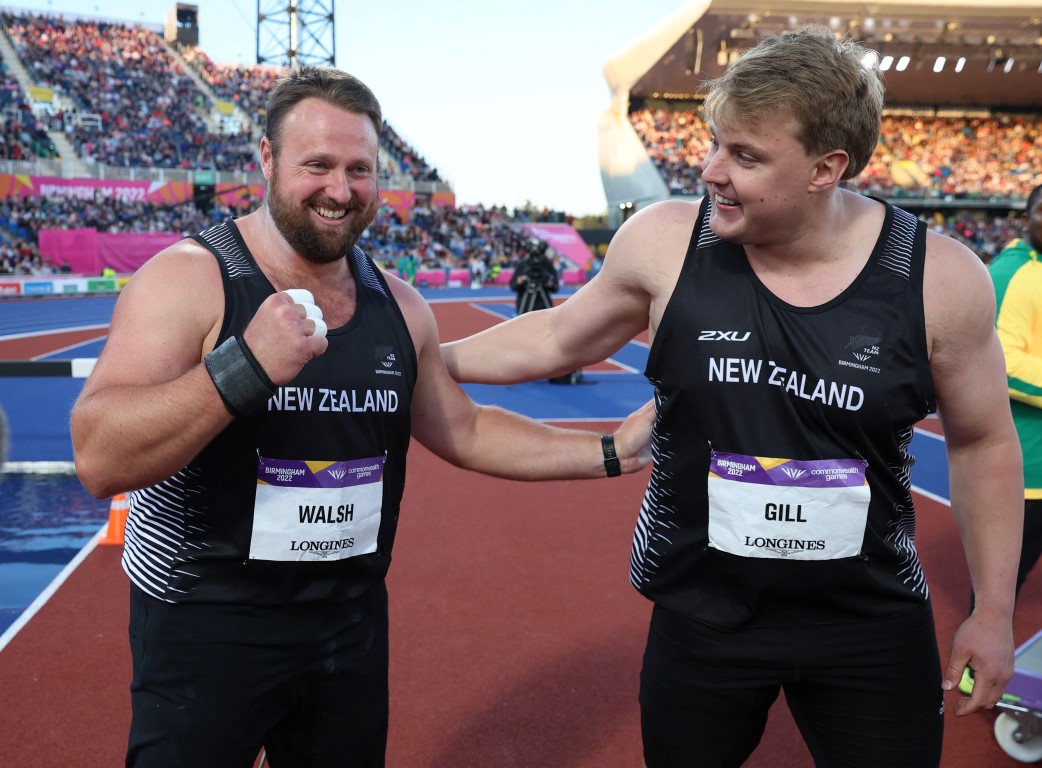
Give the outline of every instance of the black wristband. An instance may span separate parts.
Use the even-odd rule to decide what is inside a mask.
[[[235,416],[245,415],[262,406],[269,398],[275,394],[276,388],[243,339],[232,336],[204,357],[204,364],[228,411]]]
[[[616,477],[622,474],[620,461],[617,456],[613,434],[601,435],[601,443],[604,460],[604,465],[606,473],[608,477]]]

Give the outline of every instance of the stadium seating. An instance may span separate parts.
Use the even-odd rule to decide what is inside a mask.
[[[965,204],[965,209],[923,212],[933,229],[960,239],[986,261],[1023,228],[1009,213],[1035,185],[1042,183],[1042,116],[1003,114],[950,115],[900,114],[896,109],[884,117],[879,146],[864,171],[846,186],[867,194],[906,203],[919,199]],[[673,195],[701,196],[706,188],[700,178],[701,163],[710,146],[710,133],[696,110],[682,105],[671,108],[640,107],[630,111],[631,123]],[[976,202],[998,203],[995,212],[976,207]]]
[[[61,155],[112,178],[139,178],[147,170],[236,172],[245,180],[259,179],[257,147],[264,123],[264,103],[281,69],[215,63],[198,46],[169,45],[155,29],[103,21],[6,10],[0,12],[0,50],[10,50],[15,60],[0,62],[0,163],[17,162],[44,177],[43,164]],[[880,147],[865,170],[850,186],[868,194],[895,199],[986,200],[1015,201],[1042,179],[1042,140],[1038,115],[934,116],[895,112],[885,119]],[[391,265],[410,258],[421,268],[468,268],[474,262],[485,276],[512,264],[522,251],[519,221],[568,221],[567,213],[534,210],[512,211],[479,205],[456,208],[417,194],[408,215],[388,204],[382,207],[363,244],[379,262]],[[39,230],[93,227],[104,232],[193,232],[217,220],[247,212],[257,201],[247,198],[233,204],[217,198],[206,206],[161,204],[96,195],[92,198],[43,195],[0,199],[0,273],[39,274],[61,269],[42,260],[37,244]],[[634,108],[630,119],[673,195],[699,196],[705,192],[698,167],[709,146],[709,132],[690,104]],[[381,188],[448,189],[439,172],[386,121],[380,138]],[[969,209],[922,213],[932,226],[960,238],[986,259],[1018,230],[1008,213]],[[26,90],[48,94],[45,101],[28,96]]]
[[[1027,192],[1042,181],[1042,115],[982,114],[972,115],[886,114],[883,120],[880,143],[867,168],[849,186],[876,196],[901,198],[922,197],[944,200],[998,200],[1023,201]],[[696,110],[688,109],[641,109],[632,110],[629,118],[673,194],[701,194],[705,191],[699,175],[701,161],[710,147],[710,134]]]

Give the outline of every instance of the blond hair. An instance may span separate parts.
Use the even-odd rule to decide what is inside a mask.
[[[849,164],[842,178],[849,179],[858,175],[868,163],[878,143],[885,90],[881,73],[877,66],[878,56],[851,39],[837,37],[825,27],[810,26],[766,39],[733,61],[722,76],[706,83],[708,90],[703,109],[707,123],[761,123],[786,110],[795,117],[798,126],[796,136],[810,156],[823,154],[839,149],[849,154]]]

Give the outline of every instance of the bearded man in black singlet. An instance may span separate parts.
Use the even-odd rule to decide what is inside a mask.
[[[637,470],[650,460],[651,407],[639,410],[611,436],[549,427],[504,410],[475,405],[449,376],[442,361],[433,314],[417,290],[380,272],[356,243],[377,212],[378,139],[383,121],[377,99],[361,81],[335,69],[303,67],[277,83],[270,95],[260,158],[270,191],[264,207],[240,219],[224,222],[158,253],[136,274],[118,299],[106,345],[73,410],[72,433],[77,470],[85,487],[99,498],[130,490],[123,565],[131,580],[132,719],[126,765],[139,767],[249,768],[263,746],[272,766],[384,766],[388,711],[387,573],[403,493],[410,436],[454,465],[514,479],[591,478]],[[604,458],[614,439],[618,455]]]

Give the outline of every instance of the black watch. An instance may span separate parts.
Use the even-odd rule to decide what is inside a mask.
[[[620,461],[617,455],[613,435],[609,434],[601,436],[601,443],[604,460],[604,465],[606,473],[608,477],[616,477],[622,474]]]

